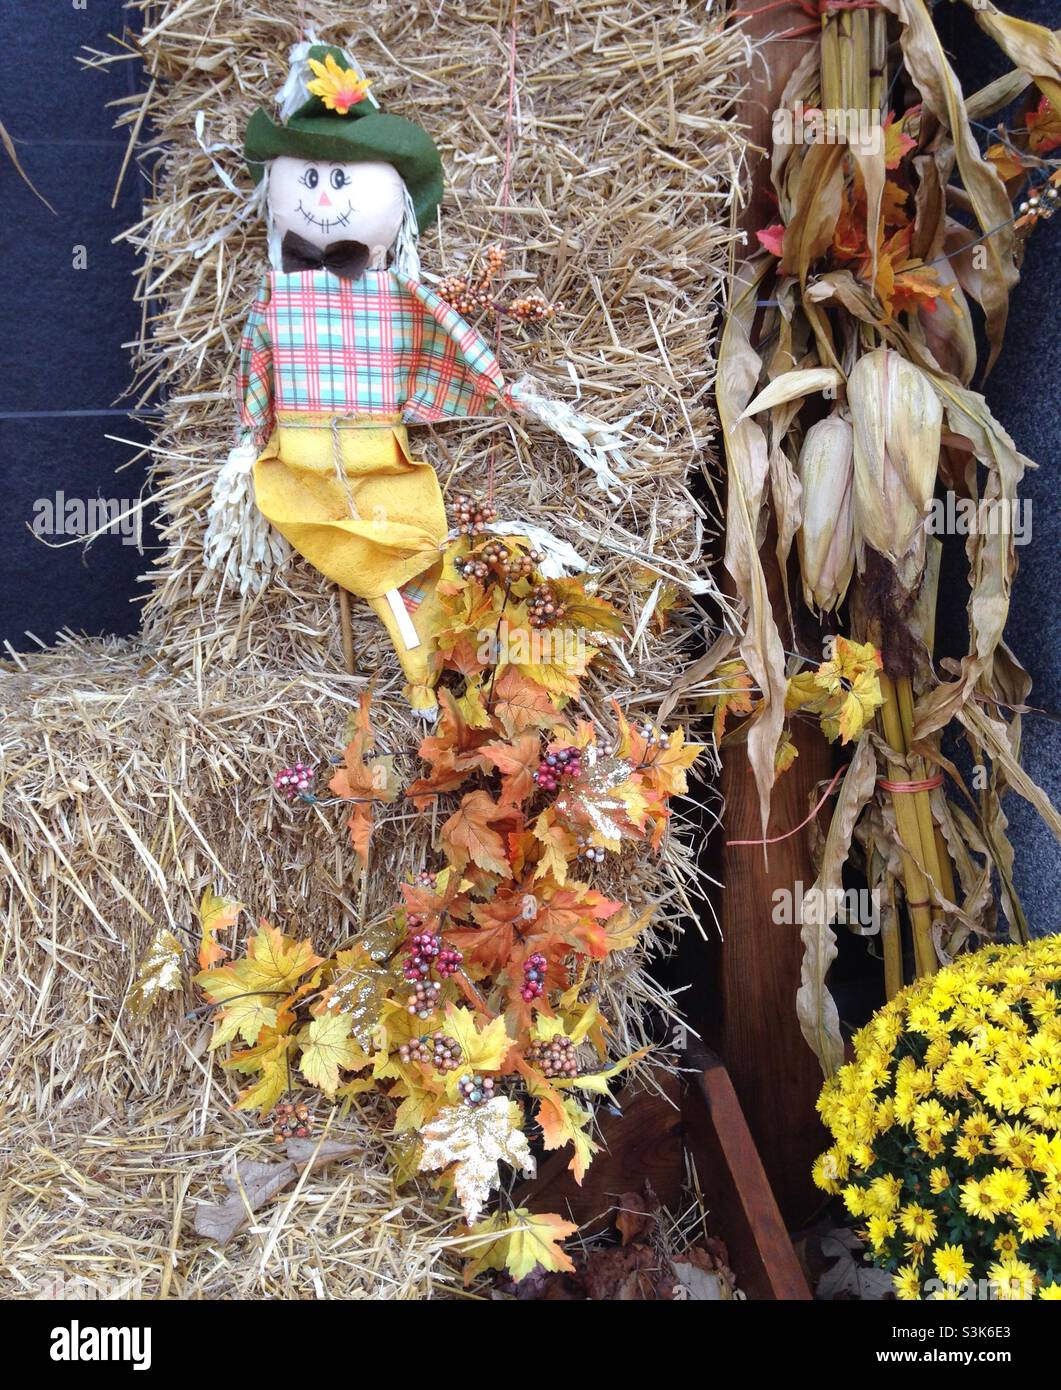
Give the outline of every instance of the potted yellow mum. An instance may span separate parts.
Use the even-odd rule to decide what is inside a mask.
[[[918,979],[883,1007],[854,1039],[854,1058],[826,1082],[817,1106],[835,1142],[815,1163],[814,1179],[822,1189],[841,1195],[849,1213],[858,1220],[874,1262],[891,1272],[900,1299],[942,1298],[1061,1299],[1061,939],[1052,936],[1024,946],[988,947],[961,957],[935,975]]]

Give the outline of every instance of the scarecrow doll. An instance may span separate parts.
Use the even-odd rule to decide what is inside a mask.
[[[248,124],[243,152],[269,227],[270,264],[243,335],[239,374],[243,436],[215,484],[206,544],[208,567],[229,566],[236,541],[243,589],[262,583],[262,556],[280,557],[272,528],[328,578],[366,601],[384,624],[403,668],[409,702],[425,715],[435,711],[431,640],[447,525],[440,484],[432,466],[414,457],[406,428],[514,408],[560,431],[609,492],[619,485],[606,457],[619,443],[604,427],[520,385],[507,386],[491,349],[478,331],[421,280],[415,238],[435,219],[443,190],[442,160],[430,136],[411,120],[382,111],[356,65],[341,49],[309,43],[293,49],[291,75],[280,96],[280,121],[259,108]]]

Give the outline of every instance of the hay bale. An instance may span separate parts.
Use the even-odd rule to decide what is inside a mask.
[[[505,6],[495,24],[445,5],[436,16],[409,0],[359,6],[360,31],[334,19],[334,7],[291,0],[142,0],[146,95],[117,103],[134,145],[156,156],[144,219],[127,234],[143,254],[135,403],[164,393],[164,422],[150,453],[164,550],[150,578],[141,642],[63,640],[54,650],[4,662],[0,748],[4,1050],[12,1092],[1,1122],[9,1198],[2,1289],[23,1295],[79,1277],[148,1297],[426,1297],[460,1288],[449,1246],[457,1226],[429,1186],[392,1184],[387,1102],[368,1096],[331,1136],[358,1146],[358,1160],[313,1175],[223,1252],[191,1234],[190,1204],[217,1196],[234,1157],[265,1157],[257,1118],[227,1110],[235,1088],[212,1067],[193,989],[166,1000],[141,1022],[124,1005],[139,960],[158,925],[187,940],[199,894],[211,883],[330,950],[385,916],[400,876],[425,864],[436,821],[395,803],[359,883],[338,808],[290,809],[271,792],[272,772],[297,756],[325,757],[340,747],[345,716],[373,675],[373,713],[383,744],[412,770],[420,728],[400,700],[401,674],[376,622],[354,604],[358,676],[344,674],[335,591],[295,556],[260,595],[244,598],[203,570],[202,539],[212,479],[235,434],[234,361],[244,317],[265,262],[263,229],[244,215],[239,154],[247,114],[277,90],[302,22],[359,53],[388,109],[415,112],[439,141],[450,182],[440,226],[422,239],[427,271],[459,270],[488,241],[507,241],[517,269],[567,309],[540,339],[504,330],[500,361],[510,378],[527,369],[556,396],[580,390],[585,408],[635,431],[631,500],[616,510],[549,436],[505,422],[472,422],[414,435],[449,490],[494,488],[500,516],[544,524],[598,568],[603,591],[629,613],[632,641],[587,682],[587,710],[602,716],[611,697],[650,716],[702,639],[705,609],[686,602],[663,629],[645,609],[662,578],[679,593],[706,573],[705,541],[717,532],[692,483],[712,462],[711,338],[730,239],[729,206],[744,145],[728,114],[746,62],[744,41],[713,16],[654,0],[539,5],[519,25],[512,178],[502,205],[509,58]],[[694,855],[679,825],[658,862],[625,857],[608,870],[633,908],[659,903],[656,927],[599,982],[623,1048],[642,1041],[647,1012],[672,1009],[645,963],[691,907]]]

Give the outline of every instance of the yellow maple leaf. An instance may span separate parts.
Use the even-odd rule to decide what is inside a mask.
[[[296,1040],[289,1034],[266,1028],[262,1030],[256,1047],[235,1053],[222,1064],[224,1068],[246,1073],[258,1073],[258,1079],[240,1095],[235,1107],[239,1110],[259,1109],[263,1117],[274,1107],[282,1094],[291,1087],[289,1057]]]
[[[369,1064],[369,1059],[350,1035],[352,1022],[351,1016],[340,1013],[329,1013],[312,1021],[300,1036],[302,1051],[299,1067],[306,1080],[331,1096],[338,1088],[340,1071],[360,1069]]]
[[[445,1033],[457,1042],[461,1050],[461,1069],[447,1074],[447,1089],[451,1095],[456,1096],[460,1075],[466,1072],[490,1073],[499,1071],[514,1042],[507,1033],[504,1017],[499,1016],[489,1021],[480,1030],[473,1012],[463,1006],[448,1003],[445,1010]]]
[[[563,885],[567,882],[568,864],[578,856],[578,843],[574,833],[557,822],[555,810],[549,806],[537,818],[533,827],[533,836],[542,847],[541,856],[535,870],[535,879],[551,875],[558,884]]]
[[[248,955],[239,961],[199,972],[194,979],[211,1001],[222,1006],[215,1027],[211,1050],[231,1040],[238,1034],[250,1045],[255,1044],[263,1028],[276,1026],[280,1004],[296,987],[300,979],[322,963],[308,941],[299,942],[282,934],[264,920],[249,944]]]
[[[291,990],[302,976],[322,963],[322,958],[314,954],[311,942],[305,939],[300,941],[285,935],[263,919],[257,934],[251,939],[246,962],[247,970],[246,974],[263,988]]]
[[[792,739],[789,730],[784,728],[776,748],[774,758],[775,778],[779,777],[790,768],[798,756],[799,751]]]
[[[867,724],[884,701],[876,674],[864,673],[856,678],[851,688],[842,695],[837,712],[823,715],[821,722],[823,731],[831,740],[839,736],[842,746],[859,738]]]
[[[471,1257],[465,1280],[486,1269],[506,1269],[516,1281],[524,1278],[540,1265],[547,1271],[574,1271],[573,1263],[562,1248],[562,1242],[577,1231],[577,1226],[552,1213],[543,1214],[531,1213],[527,1208],[517,1208],[511,1211],[495,1213],[471,1228],[470,1238],[465,1247]]]
[[[201,930],[201,942],[198,955],[200,969],[207,970],[227,954],[226,949],[216,939],[216,932],[234,924],[243,908],[243,904],[232,898],[216,895],[212,888],[207,888],[203,894],[199,908],[199,915]]]
[[[685,742],[684,730],[679,726],[670,733],[662,747],[654,750],[649,754],[646,774],[663,794],[669,796],[686,794],[688,790],[686,773],[694,764],[704,750],[704,745]]]

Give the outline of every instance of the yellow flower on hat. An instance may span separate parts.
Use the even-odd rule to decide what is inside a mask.
[[[346,116],[351,107],[361,102],[365,97],[372,82],[368,79],[360,78],[354,70],[341,68],[333,55],[328,52],[323,63],[311,58],[307,60],[317,80],[307,83],[309,92],[318,97],[328,109],[336,112],[341,116]]]

